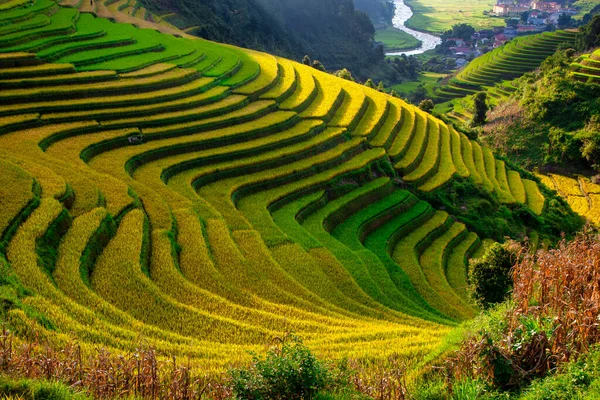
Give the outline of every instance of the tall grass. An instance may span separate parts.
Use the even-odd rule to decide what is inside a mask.
[[[159,357],[156,351],[150,347],[140,347],[135,352],[126,354],[115,354],[101,348],[91,355],[85,355],[78,343],[72,343],[63,348],[56,349],[48,344],[36,341],[23,343],[4,327],[0,334],[0,375],[10,378],[38,379],[64,383],[76,392],[83,392],[96,399],[107,399],[132,397],[142,399],[193,399],[208,398],[220,400],[231,397],[231,391],[220,376],[208,376],[194,370],[190,364],[174,357],[170,358]]]
[[[512,270],[514,287],[511,301],[504,311],[488,321],[487,326],[469,339],[449,362],[450,375],[459,381],[470,378],[487,382],[504,389],[513,389],[523,387],[533,380],[558,370],[568,362],[576,360],[600,342],[600,328],[597,321],[600,310],[600,238],[597,234],[583,233],[570,242],[563,240],[554,250],[541,250],[532,255],[525,246],[518,249],[518,260]]]

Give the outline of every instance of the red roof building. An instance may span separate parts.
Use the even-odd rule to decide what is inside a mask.
[[[534,1],[532,4],[532,8],[535,10],[545,11],[549,12],[553,12],[561,10],[562,8],[560,4],[556,2],[555,2]]]

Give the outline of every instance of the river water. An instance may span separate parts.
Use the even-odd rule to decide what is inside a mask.
[[[404,3],[404,0],[395,0],[395,15],[393,19],[393,23],[394,27],[399,29],[408,33],[422,42],[422,46],[412,51],[392,52],[386,53],[387,56],[400,55],[404,54],[409,55],[416,55],[435,48],[439,44],[441,44],[441,39],[430,34],[414,30],[407,28],[404,24],[413,14],[412,10]]]

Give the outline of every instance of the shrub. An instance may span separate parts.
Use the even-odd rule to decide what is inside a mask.
[[[316,69],[320,71],[325,72],[326,70],[323,64],[318,60],[313,60],[311,66]]]
[[[486,115],[488,110],[487,99],[487,92],[479,92],[473,97],[474,107],[473,114],[472,125],[475,126],[483,125],[486,121]]]
[[[432,100],[430,99],[426,99],[420,102],[418,107],[422,110],[426,112],[431,113],[432,112],[434,108],[434,104]]]
[[[28,379],[17,380],[6,377],[0,376],[0,391],[5,397],[2,398],[11,399],[9,398],[28,400],[86,400],[91,398],[82,393],[76,393],[66,385],[59,382],[44,381],[40,381]]]
[[[271,348],[264,359],[254,354],[252,364],[247,369],[234,369],[230,371],[234,393],[240,399],[256,400],[263,399],[287,399],[291,400],[298,399],[312,399],[320,390],[324,389],[331,378],[329,372],[324,364],[316,358],[296,334],[287,334],[279,340],[279,344]]]
[[[368,88],[376,89],[376,85],[375,84],[371,78],[368,78],[364,83],[365,86],[370,87]]]
[[[469,269],[469,279],[471,295],[483,309],[504,301],[512,286],[510,271],[512,266],[511,253],[504,247],[497,243],[493,243],[486,251],[483,257],[472,262]]]
[[[350,71],[347,69],[345,68],[338,71],[336,71],[334,75],[340,78],[354,82],[355,82],[355,80],[352,75]]]

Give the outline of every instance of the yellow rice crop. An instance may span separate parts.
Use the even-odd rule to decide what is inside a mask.
[[[592,205],[590,209],[590,211],[587,215],[587,218],[591,221],[598,226],[600,226],[600,194],[597,194],[593,193],[589,195]]]
[[[573,178],[568,177],[556,174],[550,174],[550,177],[553,179],[558,190],[560,192],[566,196],[581,196],[585,193],[582,193],[578,180]]]
[[[516,201],[522,204],[526,203],[527,198],[524,186],[520,176],[518,172],[512,170],[508,170],[507,175],[508,182],[511,194],[512,194]]]
[[[539,188],[536,182],[527,179],[523,179],[523,183],[527,196],[527,204],[530,209],[539,215],[542,213],[544,206],[545,200],[539,189]]]
[[[314,71],[313,73],[317,83],[318,93],[310,106],[304,111],[300,115],[305,118],[323,118],[329,114],[333,108],[336,102],[342,94],[339,79],[329,74],[318,71]],[[306,66],[300,66],[297,68],[311,68]]]
[[[542,174],[537,174],[536,176],[540,179],[543,184],[551,190],[558,190],[556,186],[555,182],[550,176]]]
[[[586,194],[600,194],[600,185],[598,184],[593,183],[588,179],[583,177],[579,177],[579,180]]]
[[[293,64],[291,61],[279,58],[277,58],[277,61],[281,67],[283,76],[281,76],[279,82],[270,90],[259,98],[266,99],[271,99],[276,100],[280,98],[284,94],[288,93],[296,82],[296,72]]]
[[[281,103],[280,108],[286,110],[294,110],[306,103],[314,94],[317,89],[316,87],[315,78],[312,73],[313,71],[308,67],[303,66],[297,63],[293,63],[296,74],[297,85],[293,94],[285,101]]]
[[[352,90],[344,89],[345,96],[342,104],[329,125],[332,126],[349,126],[357,117],[359,112],[364,106],[366,99],[364,91],[359,87],[352,87]]]
[[[260,66],[260,76],[249,83],[242,86],[234,90],[234,93],[237,93],[245,95],[250,95],[255,93],[268,86],[278,78],[278,66],[277,59],[273,56],[263,53],[248,50],[248,52],[251,56]]]
[[[365,88],[363,89],[370,100],[370,103],[369,107],[355,130],[355,135],[367,137],[371,136],[375,128],[386,115],[386,111],[388,110],[388,97],[372,89]],[[348,84],[343,86],[345,90],[349,90],[353,85]]]
[[[0,214],[0,238],[10,223],[21,211],[29,202],[32,197],[33,180],[32,176],[22,169],[14,165],[0,159],[0,210],[3,210]]]
[[[438,188],[451,179],[451,178],[457,170],[455,165],[450,140],[451,142],[451,137],[447,127],[440,124],[439,134],[441,142],[440,154],[439,155],[440,160],[436,174],[426,181],[419,189],[425,191],[429,191]]]
[[[568,196],[566,200],[567,200],[573,211],[583,216],[587,216],[590,211],[589,203],[587,197],[583,196]]]

